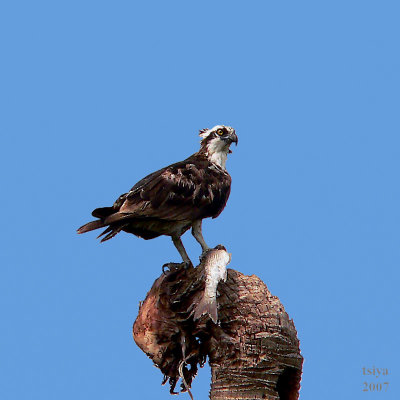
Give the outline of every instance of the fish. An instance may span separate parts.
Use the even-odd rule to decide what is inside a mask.
[[[213,322],[217,325],[218,319],[217,290],[218,285],[221,280],[225,282],[227,278],[227,266],[231,260],[231,254],[227,252],[226,247],[219,245],[213,249],[209,250],[202,259],[202,264],[204,265],[205,283],[205,287],[204,292],[199,302],[194,309],[193,315],[193,319],[196,320],[200,319],[203,315],[208,314]]]

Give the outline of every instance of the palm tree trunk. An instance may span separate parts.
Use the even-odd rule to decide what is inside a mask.
[[[300,354],[299,343],[293,322],[288,316],[278,298],[271,295],[265,284],[256,276],[246,276],[232,269],[228,269],[226,282],[220,282],[218,286],[218,324],[215,324],[207,314],[195,321],[193,315],[196,307],[203,297],[208,274],[214,260],[208,254],[197,268],[174,270],[160,276],[154,283],[139,310],[139,314],[133,327],[133,335],[137,344],[154,362],[164,375],[164,382],[169,381],[172,394],[177,382],[181,378],[181,391],[190,391],[191,383],[197,372],[198,365],[203,366],[207,356],[212,370],[212,378],[210,396],[211,400],[241,399],[296,400],[299,395],[303,358]]]

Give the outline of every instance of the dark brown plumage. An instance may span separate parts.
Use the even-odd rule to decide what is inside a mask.
[[[109,240],[121,231],[130,233],[147,240],[163,235],[171,236],[185,263],[191,263],[179,237],[192,227],[192,234],[201,245],[204,253],[208,248],[201,234],[201,220],[210,217],[215,218],[222,212],[230,195],[231,177],[225,169],[225,163],[230,144],[239,141],[233,128],[220,125],[211,129],[199,131],[202,138],[200,150],[183,161],[171,165],[152,173],[141,180],[127,193],[120,196],[111,207],[96,208],[91,214],[98,219],[84,225],[78,229],[78,234],[105,227],[107,228],[98,236],[103,236],[101,242]]]

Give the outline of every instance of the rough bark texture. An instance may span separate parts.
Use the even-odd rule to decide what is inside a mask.
[[[203,262],[198,268],[181,269],[163,274],[155,281],[140,309],[133,327],[133,334],[135,342],[153,361],[164,375],[164,383],[168,380],[173,394],[177,381],[184,376],[180,389],[186,392],[197,372],[198,365],[203,366],[208,355],[212,371],[212,378],[210,400],[237,399],[270,399],[293,400],[298,399],[299,393],[303,358],[300,354],[299,343],[294,325],[276,296],[272,296],[263,282],[256,276],[247,276],[229,268],[226,282],[220,282],[218,288],[218,324],[214,324],[208,315],[204,315],[197,321],[193,321],[193,311],[203,295],[205,283],[205,273]]]

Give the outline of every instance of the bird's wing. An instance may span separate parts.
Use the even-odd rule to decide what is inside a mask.
[[[119,211],[105,219],[105,223],[109,224],[125,218],[154,218],[175,221],[192,220],[210,217],[216,217],[223,209],[229,196],[231,179],[228,173],[220,169],[211,167],[208,161],[188,158],[187,160],[166,167],[149,175],[140,181],[126,194],[117,199]]]

